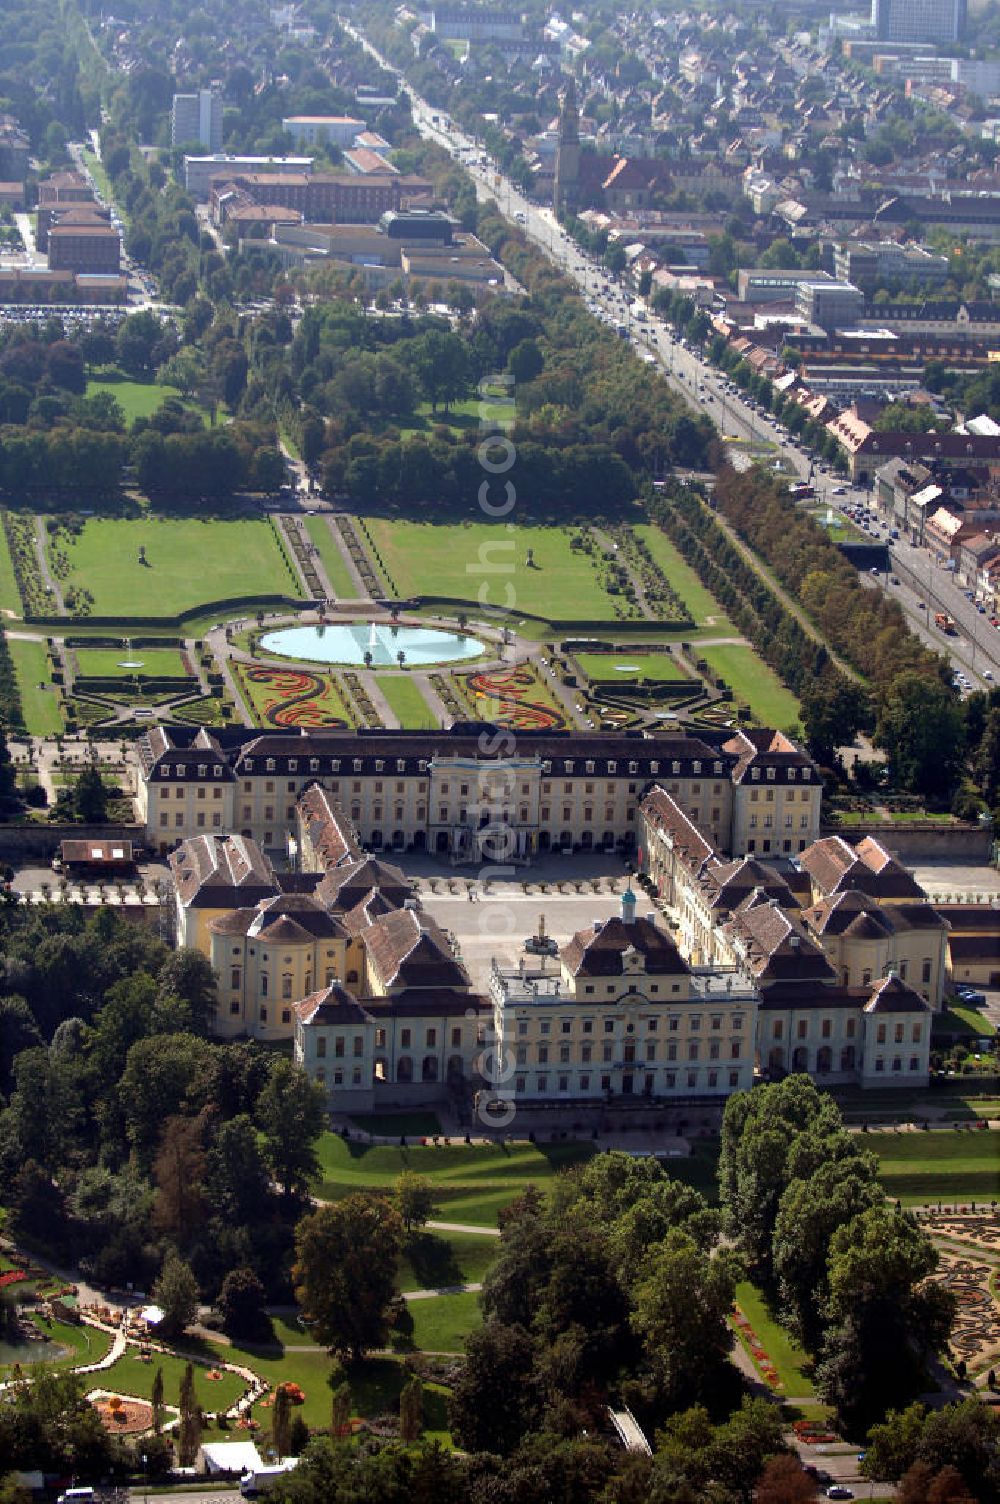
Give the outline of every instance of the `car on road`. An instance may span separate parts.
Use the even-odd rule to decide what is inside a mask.
[[[837,1500],[851,1500],[855,1498],[854,1491],[847,1486],[840,1484],[834,1484],[827,1488],[826,1494],[826,1498]]]
[[[960,986],[956,988],[956,994],[962,1002],[979,1006],[985,1005],[986,1001],[985,994],[978,990],[967,986]]]
[[[838,486],[833,488],[832,489],[832,495],[847,495],[847,488],[844,486]]]

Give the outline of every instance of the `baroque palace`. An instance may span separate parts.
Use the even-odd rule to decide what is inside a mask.
[[[215,1030],[220,1036],[292,1041],[296,1058],[326,1089],[332,1111],[360,1110],[487,1097],[536,1106],[633,1100],[711,1103],[765,1075],[801,1070],[832,1083],[871,1085],[927,1082],[931,1013],[942,1001],[947,928],[906,870],[876,843],[819,839],[821,780],[810,758],[781,733],[760,730],[665,736],[512,733],[473,723],[438,732],[252,732],[153,727],[140,739],[140,807],[150,846],[170,854],[178,941],[207,955],[219,982]],[[553,850],[612,850],[630,857],[661,908],[641,915],[631,888],[623,896],[620,916],[577,933],[554,961],[494,964],[488,996],[477,994],[449,935],[424,913],[393,853],[428,850],[454,861],[524,862]]]

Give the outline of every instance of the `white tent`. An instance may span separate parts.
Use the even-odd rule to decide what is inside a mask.
[[[235,1442],[207,1442],[202,1444],[197,1457],[196,1465],[198,1472],[210,1475],[239,1475],[261,1469],[265,1464],[252,1440]]]

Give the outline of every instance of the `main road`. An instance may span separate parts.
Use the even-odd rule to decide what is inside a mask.
[[[552,210],[530,201],[486,154],[482,144],[463,132],[445,112],[425,103],[395,67],[348,21],[341,17],[341,24],[398,82],[410,100],[414,123],[420,134],[448,151],[470,173],[480,200],[495,199],[502,212],[516,223],[578,286],[591,310],[629,340],[639,357],[655,365],[692,408],[708,415],[731,446],[736,468],[745,468],[752,456],[766,458],[790,478],[812,481],[821,506],[852,513],[864,508],[871,514],[872,498],[866,489],[842,483],[833,471],[792,438],[773,416],[751,401],[673,330],[643,301],[622,287],[614,276],[583,252],[560,226]],[[865,524],[873,541],[884,543],[891,561],[888,570],[864,577],[866,585],[886,591],[899,603],[917,637],[948,657],[956,674],[964,675],[971,687],[988,688],[1000,671],[1000,634],[965,596],[950,573],[936,564],[926,551],[890,536],[891,519],[880,522],[870,515]],[[942,610],[956,622],[956,635],[946,637],[934,624],[934,614]]]

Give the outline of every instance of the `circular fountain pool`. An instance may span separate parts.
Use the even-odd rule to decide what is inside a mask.
[[[367,623],[355,623],[287,628],[267,633],[260,639],[259,646],[262,651],[298,660],[336,664],[364,665],[366,652],[370,654],[373,667],[396,667],[400,651],[404,653],[406,665],[413,666],[461,661],[477,657],[485,651],[485,645],[474,637],[433,628]]]

